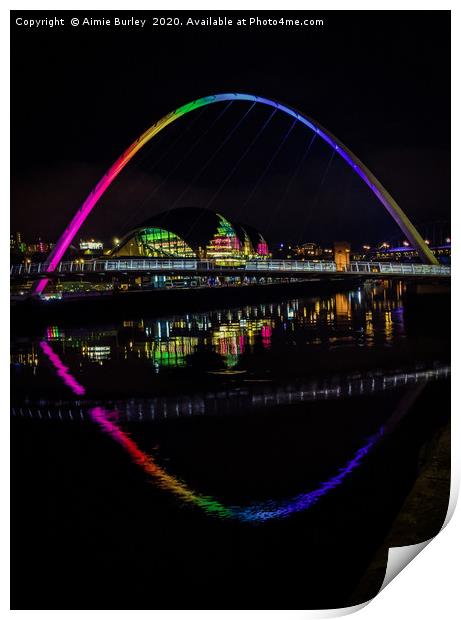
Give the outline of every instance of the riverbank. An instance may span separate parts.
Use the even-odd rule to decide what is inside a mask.
[[[451,433],[450,424],[446,424],[431,441],[422,448],[420,455],[420,473],[383,543],[378,550],[349,603],[352,606],[371,599],[377,595],[383,582],[387,568],[388,554],[390,548],[418,544],[438,534],[444,522],[447,512],[450,494],[451,464]]]

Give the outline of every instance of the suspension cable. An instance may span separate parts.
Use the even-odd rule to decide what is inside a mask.
[[[253,138],[232,168],[208,202],[205,208],[209,208],[216,198],[233,175],[236,171],[239,166],[263,133],[265,129],[270,122],[277,111],[275,108],[263,124],[259,131],[254,138]]]
[[[304,165],[307,160],[310,153],[312,147],[318,135],[314,133],[311,138],[292,174],[289,180],[281,197],[275,207],[272,213],[269,221],[266,227],[266,233],[268,234],[273,224],[276,213],[278,213],[283,204],[287,198],[290,192],[294,182],[297,178],[303,165]]]
[[[248,204],[263,180],[266,176],[272,164],[283,147],[287,139],[294,127],[298,121],[296,118],[292,123],[289,128],[286,132],[282,140],[273,154],[265,168],[257,180],[251,191],[242,205],[241,210]]]
[[[193,143],[178,160],[175,165],[171,168],[166,176],[152,189],[144,200],[138,205],[134,211],[129,214],[128,218],[125,222],[125,227],[134,217],[138,215],[143,208],[164,185],[174,172],[179,168],[205,137],[216,125],[231,106],[234,101],[230,101],[220,112],[216,118],[212,121],[205,131],[201,133]],[[166,211],[168,212],[172,207],[171,204]],[[181,134],[184,135],[185,131]],[[177,143],[178,139],[174,142]]]
[[[303,226],[300,229],[300,234],[297,241],[297,245],[299,245],[306,231],[306,229],[311,219],[312,212],[317,206],[320,195],[322,189],[326,179],[332,163],[336,153],[334,149],[331,154],[328,162],[323,173],[320,183],[314,198],[306,215]]]

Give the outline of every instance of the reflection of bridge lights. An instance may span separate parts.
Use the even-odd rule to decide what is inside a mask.
[[[157,465],[153,457],[142,451],[133,439],[126,434],[111,417],[110,412],[100,407],[95,407],[90,412],[91,417],[105,433],[109,435],[126,450],[134,462],[156,481],[160,488],[170,492],[180,499],[198,507],[208,514],[228,519],[251,522],[262,522],[278,518],[285,518],[291,515],[309,508],[325,495],[341,484],[347,476],[353,472],[372,448],[383,436],[385,430],[381,429],[375,435],[368,439],[365,445],[356,452],[351,460],[339,469],[339,473],[322,483],[315,490],[281,501],[271,500],[246,506],[226,506],[214,498],[202,495],[196,492],[181,481]]]
[[[263,522],[273,519],[286,518],[293,514],[307,510],[324,496],[338,487],[363,461],[367,455],[384,436],[392,430],[420,394],[421,388],[411,394],[410,399],[406,396],[401,400],[396,410],[384,427],[367,439],[364,445],[357,450],[349,461],[327,480],[320,483],[316,489],[284,500],[268,500],[246,506],[227,506],[212,497],[200,494],[159,466],[152,456],[141,450],[134,440],[117,425],[118,412],[110,412],[100,407],[95,407],[90,410],[91,419],[105,432],[127,451],[133,461],[155,480],[159,487],[186,502],[201,508],[205,513],[227,519],[234,519],[245,522]],[[47,343],[43,340],[40,345],[64,382],[76,394],[84,394],[85,390],[75,379]],[[393,388],[397,387],[403,378],[407,384],[407,375],[395,375],[391,380]],[[427,381],[432,375],[437,374],[437,370],[424,372]],[[338,385],[331,395],[338,397],[341,392]],[[360,392],[363,393],[363,380],[360,379]],[[388,382],[384,376],[383,381],[383,390]],[[319,391],[324,393],[327,398],[328,389]]]
[[[84,387],[78,383],[74,377],[70,373],[68,368],[63,364],[58,355],[57,355],[46,341],[41,341],[40,344],[41,348],[55,368],[57,372],[58,376],[60,376],[66,385],[77,395],[84,395],[86,391]]]

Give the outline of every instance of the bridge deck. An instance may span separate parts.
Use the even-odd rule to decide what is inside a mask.
[[[141,273],[175,275],[181,274],[186,275],[209,276],[218,275],[259,277],[288,276],[306,274],[319,274],[323,276],[332,276],[359,275],[372,277],[393,276],[451,277],[451,266],[402,263],[370,262],[351,262],[346,271],[339,271],[333,261],[262,260],[250,260],[236,264],[226,264],[209,260],[179,259],[117,259],[109,258],[92,260],[62,261],[53,273],[47,274],[47,263],[35,263],[12,265],[10,269],[11,277],[35,278],[40,277],[58,277],[69,274],[79,275],[94,274]]]

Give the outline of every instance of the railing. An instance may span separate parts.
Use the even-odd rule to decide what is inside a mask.
[[[59,263],[55,273],[96,273],[134,271],[191,271],[204,272],[228,270],[245,271],[282,271],[287,272],[302,271],[333,272],[337,270],[334,262],[293,261],[275,260],[245,261],[235,264],[230,263],[226,265],[223,261],[184,259],[115,259],[102,260],[98,259],[87,261],[66,261]],[[31,275],[45,273],[45,263],[30,263],[23,265],[13,265],[10,270],[10,275]]]
[[[295,273],[299,272],[322,273],[334,273],[338,272],[336,264],[331,261],[262,260],[250,260],[235,264],[226,265],[219,261],[209,260],[183,259],[147,259],[100,259],[84,261],[66,261],[59,263],[55,273],[60,274],[74,273],[79,274],[93,273],[154,271],[159,272],[188,272],[205,273],[224,271],[270,273]],[[421,276],[451,276],[451,266],[399,263],[351,262],[346,270],[342,273],[379,274]],[[35,275],[47,273],[45,263],[26,263],[28,264],[12,265],[10,269],[10,276]]]
[[[166,260],[148,259],[111,260],[72,261],[66,261],[59,263],[55,273],[102,273],[114,271],[138,271],[161,270],[170,271],[175,270],[196,271],[198,268],[199,261],[192,259],[170,259]],[[45,263],[31,263],[24,265],[13,265],[10,270],[11,275],[29,275],[45,273]]]
[[[335,262],[318,261],[320,262],[307,261],[275,260],[261,260],[257,261],[246,261],[245,266],[245,270],[250,271],[270,271],[293,272],[299,271],[322,272],[336,272],[337,268]]]
[[[347,271],[349,272],[368,273],[375,273],[403,275],[436,275],[451,276],[451,267],[444,265],[428,265],[422,264],[394,263],[388,262],[384,263],[366,262],[351,262]]]

